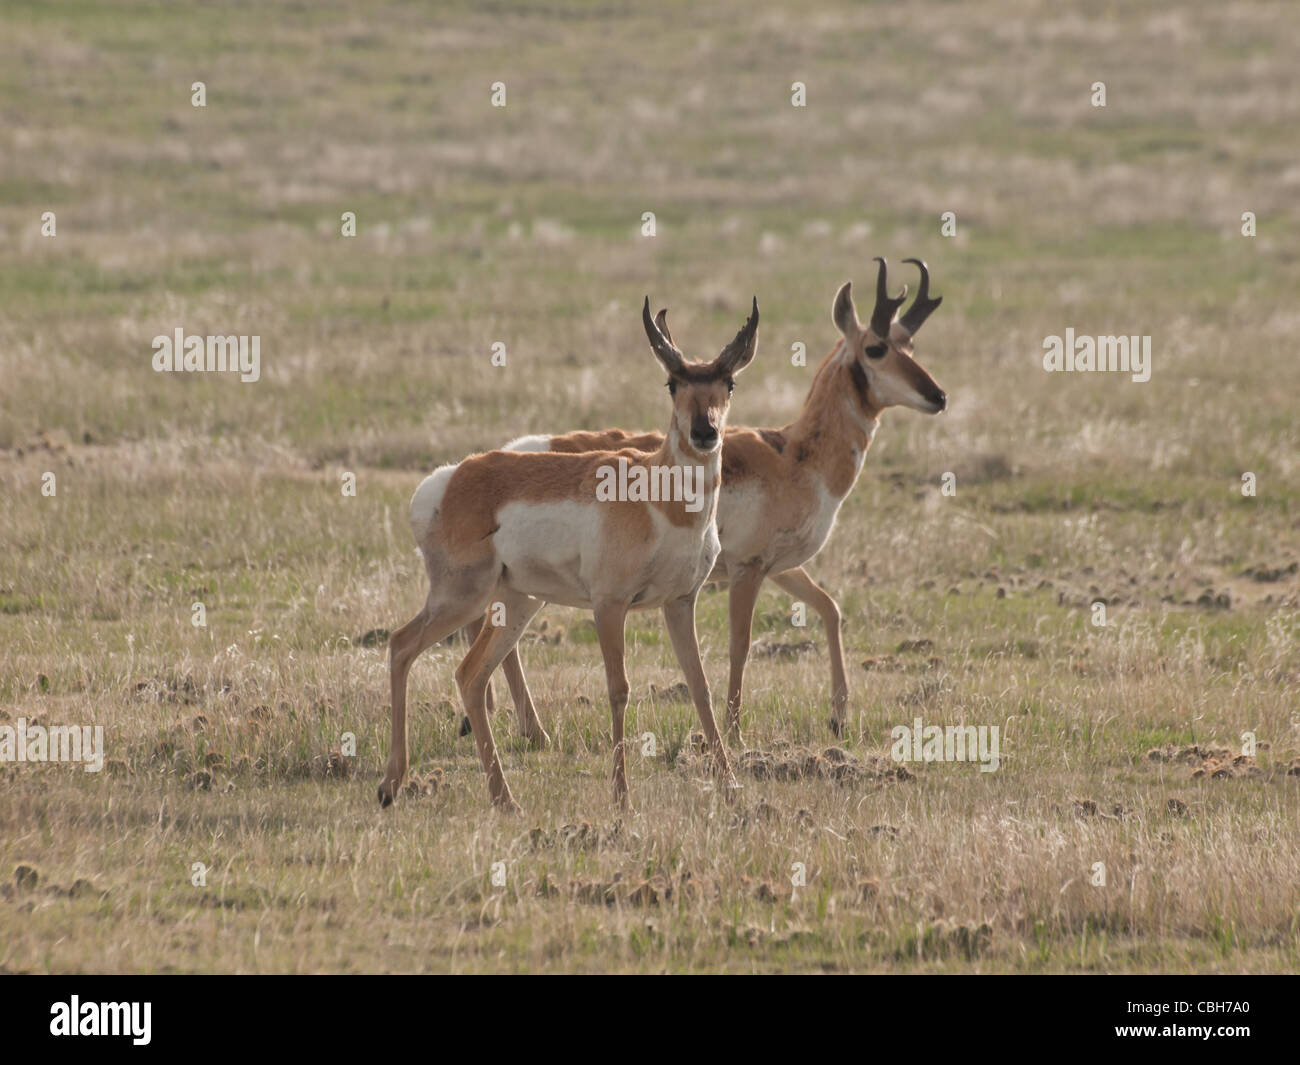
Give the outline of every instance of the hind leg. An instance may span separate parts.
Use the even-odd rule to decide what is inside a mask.
[[[843,659],[840,610],[835,600],[800,567],[772,576],[773,581],[786,592],[810,604],[821,616],[826,634],[830,661],[832,689],[832,715],[829,726],[837,737],[845,736],[848,689]]]
[[[511,648],[502,663],[501,668],[506,677],[518,718],[521,735],[528,739],[532,747],[539,749],[548,746],[551,740],[540,721],[526,680],[517,646]],[[470,718],[466,714],[462,719],[459,735],[466,736],[472,733]],[[487,711],[490,717],[494,712],[494,700],[490,680],[486,696]],[[469,632],[470,628],[466,627],[465,632]]]
[[[487,621],[486,615],[476,621],[462,627],[461,632],[467,648],[472,646]],[[488,714],[493,715],[496,711],[496,703],[494,687],[490,679],[486,693],[486,702]],[[468,717],[463,717],[459,735],[464,736],[471,733]]]
[[[518,811],[519,807],[513,798],[503,773],[487,713],[485,693],[491,674],[514,647],[531,619],[543,605],[542,601],[504,587],[498,587],[493,598],[504,605],[505,625],[484,625],[469,652],[456,670],[456,678],[471,725],[482,766],[487,777],[490,796],[494,805],[509,812]]]
[[[386,807],[393,802],[408,769],[408,731],[406,709],[407,683],[410,669],[416,659],[423,651],[482,613],[485,602],[451,603],[443,601],[431,591],[428,602],[417,616],[391,635],[389,644],[392,723],[390,756],[378,793],[380,804]]]
[[[510,649],[502,664],[502,670],[505,674],[516,710],[521,735],[527,739],[533,748],[542,749],[549,745],[550,739],[543,726],[538,715],[524,673],[517,645]]]

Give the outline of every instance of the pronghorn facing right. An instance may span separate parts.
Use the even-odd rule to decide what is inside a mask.
[[[842,336],[817,372],[797,420],[779,429],[728,428],[724,442],[722,495],[719,503],[718,528],[722,551],[712,579],[729,581],[730,663],[728,722],[732,740],[739,741],[743,678],[751,641],[752,617],[761,583],[767,578],[820,613],[827,635],[831,672],[833,733],[844,735],[848,697],[837,602],[802,568],[828,540],[839,508],[854,485],[884,408],[897,405],[932,414],[945,410],[947,395],[913,357],[913,337],[943,298],[930,296],[928,268],[920,259],[904,260],[920,268],[921,284],[913,304],[896,318],[907,293],[906,285],[898,297],[888,296],[885,261],[879,257],[875,303],[868,325],[859,321],[848,281],[839,289],[833,304],[833,321]],[[525,436],[507,445],[507,450],[569,452],[611,447],[652,449],[662,441],[657,433],[634,435],[617,428],[603,433],[581,432],[552,436]],[[535,714],[517,653],[512,651],[502,664],[520,717]],[[670,340],[664,310],[656,323]]]
[[[429,575],[430,588],[424,609],[390,638],[392,748],[378,798],[385,807],[394,800],[408,769],[406,691],[410,665],[423,650],[496,605],[503,616],[489,619],[455,673],[494,804],[517,810],[503,774],[488,721],[485,696],[491,673],[509,652],[544,601],[592,608],[605,667],[613,724],[615,797],[627,804],[623,722],[629,691],[624,659],[624,622],[629,609],[662,606],[672,644],[712,752],[714,769],[725,788],[736,787],[713,715],[709,688],[700,660],[694,620],[696,598],[720,551],[716,527],[722,443],[733,380],[754,358],[759,317],[757,300],[746,324],[712,363],[690,363],[653,322],[646,299],[642,320],[653,352],[668,373],[674,413],[667,434],[649,454],[631,450],[557,454],[493,451],[438,469],[421,483],[411,501],[411,525]],[[693,486],[687,498],[607,499],[608,471],[637,472],[664,484],[685,486],[689,467]],[[538,744],[547,738],[529,703],[519,711],[523,732]]]

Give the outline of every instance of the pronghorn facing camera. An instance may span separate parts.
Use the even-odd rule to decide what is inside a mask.
[[[943,298],[930,296],[928,267],[921,260],[907,259],[921,271],[920,287],[912,305],[899,316],[908,289],[895,298],[888,295],[885,260],[879,259],[874,305],[868,324],[859,320],[848,281],[836,292],[831,315],[841,337],[819,368],[797,420],[778,429],[727,428],[723,451],[723,481],[717,522],[722,551],[713,577],[729,583],[730,664],[728,722],[732,740],[739,741],[743,679],[751,642],[752,618],[760,586],[766,578],[819,613],[827,634],[831,676],[832,732],[844,735],[849,690],[842,656],[839,604],[802,568],[827,542],[840,506],[856,481],[884,408],[897,405],[932,414],[945,410],[948,397],[913,356],[913,337]],[[506,447],[536,451],[569,452],[616,446],[651,450],[662,443],[658,434],[633,435],[622,429],[520,438]],[[518,655],[513,651],[503,662],[515,706],[534,714]],[[656,321],[661,333],[672,341],[663,310]]]
[[[592,608],[605,668],[613,725],[615,799],[627,804],[624,719],[629,690],[624,657],[624,624],[628,609],[662,607],[672,643],[711,750],[715,770],[724,788],[736,787],[712,712],[710,691],[699,657],[694,615],[697,596],[720,551],[715,521],[722,463],[722,443],[733,380],[754,358],[759,315],[756,299],[748,322],[712,363],[689,363],[651,318],[647,298],[642,321],[653,352],[667,373],[673,409],[669,429],[654,451],[609,450],[568,453],[493,451],[438,469],[421,483],[411,501],[411,525],[428,573],[430,588],[423,610],[389,639],[393,745],[378,797],[385,807],[393,801],[408,769],[406,703],[407,678],[413,661],[423,650],[473,619],[488,616],[455,674],[494,804],[518,809],[502,772],[487,713],[486,696],[490,675],[514,646],[544,601]],[[548,739],[530,701],[515,691],[522,731],[537,745]]]

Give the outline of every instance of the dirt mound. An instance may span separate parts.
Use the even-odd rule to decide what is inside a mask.
[[[1087,798],[1077,798],[1072,801],[1072,810],[1077,817],[1084,818],[1098,817],[1108,820],[1122,820],[1135,818],[1136,814],[1130,809],[1119,803],[1101,804],[1095,800]]]
[[[575,901],[590,905],[641,907],[654,907],[672,902],[678,899],[696,899],[701,892],[690,870],[669,876],[660,873],[649,877],[626,877],[621,873],[615,873],[611,879],[576,878],[568,883],[567,895]],[[547,892],[551,894],[560,893],[547,884]]]
[[[1281,565],[1273,567],[1265,565],[1254,566],[1246,569],[1243,574],[1257,582],[1266,583],[1273,583],[1281,581],[1300,572],[1300,562],[1293,561],[1288,565]]]
[[[860,664],[865,671],[886,672],[920,673],[939,669],[943,664],[942,658],[932,655],[922,660],[911,660],[905,661],[894,654],[881,654],[864,658]]]
[[[537,826],[530,830],[529,837],[533,850],[552,849],[566,851],[588,851],[615,845],[623,836],[623,827],[621,821],[603,830],[584,820],[579,823],[570,823],[549,831]]]
[[[914,774],[886,757],[870,756],[861,760],[839,746],[822,749],[790,747],[768,751],[756,749],[744,751],[736,761],[739,769],[760,780],[796,781],[806,779],[830,779],[844,784],[877,783],[913,780]]]
[[[1147,751],[1146,758],[1152,762],[1181,764],[1191,767],[1191,778],[1225,779],[1235,777],[1261,777],[1264,772],[1253,756],[1237,753],[1227,747],[1197,744],[1179,747],[1172,743]],[[1268,743],[1259,743],[1259,749],[1268,749]]]
[[[443,782],[444,771],[438,766],[426,774],[411,772],[401,790],[401,794],[404,798],[411,799],[430,797],[436,794]]]
[[[658,702],[684,703],[689,705],[692,701],[688,687],[683,681],[665,688],[660,688],[653,683],[649,686],[652,699]]]
[[[134,696],[143,701],[184,705],[197,705],[210,698],[226,695],[233,690],[233,682],[225,678],[216,678],[209,682],[196,681],[192,673],[181,674],[173,672],[167,674],[157,675],[136,681],[133,687]]]
[[[792,642],[788,643],[784,642],[760,640],[754,643],[750,652],[752,657],[763,658],[794,659],[803,654],[810,653],[816,650],[817,644],[811,640]]]

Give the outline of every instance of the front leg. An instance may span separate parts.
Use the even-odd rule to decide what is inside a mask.
[[[739,567],[732,576],[729,592],[730,667],[727,704],[729,737],[734,743],[741,744],[741,706],[744,674],[752,638],[752,619],[760,587],[764,578],[764,572],[756,563]]]
[[[714,718],[709,687],[700,659],[695,624],[696,592],[688,596],[665,603],[663,608],[665,620],[676,657],[683,672],[712,755],[714,771],[729,798],[740,788],[731,770],[725,747]]]
[[[614,752],[613,781],[615,799],[625,810],[629,806],[626,770],[624,732],[625,711],[630,691],[625,668],[625,621],[629,606],[629,602],[604,600],[595,604],[594,615],[600,647],[604,661],[611,709]]]

